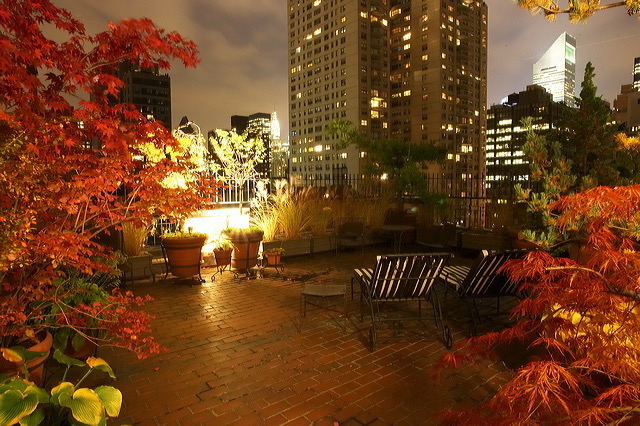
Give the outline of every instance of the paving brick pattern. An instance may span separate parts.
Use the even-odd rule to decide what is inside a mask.
[[[287,260],[284,271],[279,274],[267,267],[264,277],[249,280],[237,279],[228,271],[211,281],[212,269],[203,271],[208,281],[201,285],[186,281],[159,280],[155,283],[140,281],[127,286],[138,294],[149,294],[155,299],[144,308],[157,317],[153,324],[157,341],[168,347],[168,352],[142,360],[118,349],[101,349],[99,353],[111,363],[118,378],[116,384],[125,397],[122,412],[113,424],[154,425],[159,424],[198,425],[407,425],[438,424],[437,414],[447,408],[475,404],[490,397],[511,375],[502,362],[485,362],[464,367],[436,379],[434,365],[446,351],[433,321],[383,328],[378,335],[378,350],[372,353],[368,349],[369,318],[360,321],[358,296],[349,301],[349,313],[345,318],[340,300],[319,307],[308,306],[306,320],[300,317],[300,295],[303,283],[349,284],[353,268],[373,265],[376,253],[370,249],[364,256],[360,253],[326,254]],[[447,320],[453,329],[455,342],[466,338],[465,312],[456,300],[447,300],[444,309],[455,314]],[[414,309],[400,304],[395,310]]]

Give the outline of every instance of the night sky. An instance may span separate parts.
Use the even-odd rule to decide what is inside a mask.
[[[196,69],[186,69],[177,62],[169,72],[172,80],[172,104],[174,125],[184,115],[201,126],[204,133],[214,128],[229,128],[230,115],[246,115],[277,110],[284,138],[288,127],[287,93],[288,84],[286,0],[53,0],[54,4],[67,9],[84,23],[88,32],[93,33],[103,30],[109,21],[117,22],[125,18],[149,18],[168,31],[176,31],[196,42],[199,48],[201,62]],[[548,22],[541,15],[533,16],[507,0],[487,0],[489,11],[489,37],[488,104],[497,103],[508,94],[522,90],[532,82],[532,65],[564,30],[577,39],[577,93],[586,62],[591,61],[596,69],[596,84],[601,95],[612,103],[621,86],[632,81],[633,58],[640,57],[640,21],[635,17],[628,17],[621,7],[600,12],[583,24],[570,24],[566,16],[561,16],[554,22]]]

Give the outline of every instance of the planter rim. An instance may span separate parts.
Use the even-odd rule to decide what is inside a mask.
[[[165,241],[169,241],[188,240],[203,240],[203,241],[207,239],[207,236],[196,236],[192,237],[162,237],[162,240]]]

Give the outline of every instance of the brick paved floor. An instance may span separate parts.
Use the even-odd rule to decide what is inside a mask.
[[[502,362],[485,362],[446,373],[437,381],[433,365],[446,350],[432,320],[425,325],[407,323],[400,330],[382,329],[378,336],[378,350],[372,353],[368,349],[368,317],[360,323],[357,299],[349,303],[349,315],[343,316],[339,300],[335,305],[338,311],[309,307],[304,322],[300,316],[300,293],[304,282],[314,283],[349,284],[354,266],[373,266],[375,254],[370,248],[364,256],[360,253],[323,254],[311,259],[305,257],[286,260],[285,271],[278,276],[268,267],[266,277],[249,280],[234,279],[233,274],[227,271],[212,282],[209,278],[213,270],[204,270],[207,282],[201,285],[175,281],[137,282],[128,286],[138,294],[149,294],[155,299],[144,308],[157,317],[154,322],[155,337],[170,351],[144,360],[139,360],[124,351],[102,348],[99,355],[110,361],[118,378],[116,385],[125,395],[121,416],[112,424],[251,425],[406,425],[437,424],[437,413],[446,408],[474,404],[489,397],[511,376]],[[457,301],[449,299],[444,308],[455,314],[448,321],[453,329],[455,342],[466,338],[465,311],[461,310]]]

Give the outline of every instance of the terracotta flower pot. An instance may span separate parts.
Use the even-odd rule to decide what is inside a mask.
[[[42,377],[44,368],[44,364],[50,353],[53,342],[53,336],[47,331],[41,331],[37,336],[37,342],[33,345],[25,349],[35,352],[47,352],[44,355],[27,362],[27,368],[29,372],[29,380],[39,386],[42,382]],[[11,375],[22,374],[22,363],[15,363],[7,360],[2,356],[0,354],[0,373]]]
[[[200,275],[201,257],[201,250],[206,240],[206,236],[200,237],[190,237],[168,238],[163,238],[162,241],[169,266],[170,272],[175,276],[181,278],[187,278]]]
[[[230,265],[231,263],[232,253],[233,249],[229,249],[225,250],[214,250],[214,254],[216,262],[216,266],[220,267]]]
[[[266,253],[267,263],[267,264],[272,266],[279,265],[281,261],[281,254],[270,253]]]
[[[263,231],[256,231],[254,232],[247,232],[223,233],[222,235],[233,243],[234,247],[231,264],[232,268],[242,271],[245,271],[257,265],[257,257],[260,245],[264,235]]]

